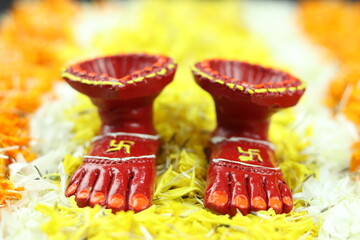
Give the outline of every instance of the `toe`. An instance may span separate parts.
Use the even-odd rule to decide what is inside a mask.
[[[81,207],[89,206],[89,198],[93,189],[93,187],[97,179],[98,173],[97,175],[97,170],[93,170],[87,172],[82,179],[80,184],[77,190],[75,199],[77,203],[78,206]]]
[[[229,195],[230,197],[229,188],[229,180],[228,173],[218,166],[210,166],[208,171],[207,186],[205,197],[205,207],[206,207],[219,213],[225,214],[229,214]]]
[[[69,180],[69,185],[65,193],[66,197],[70,197],[70,196],[74,195],[77,190],[78,187],[81,180],[85,174],[85,170],[81,168],[79,168],[73,175],[70,181]]]
[[[219,190],[213,190],[209,195],[207,200],[209,204],[212,204],[216,206],[216,207],[220,207],[224,205],[228,202],[228,195],[225,191]]]
[[[104,169],[99,172],[99,175],[94,187],[93,191],[90,197],[90,206],[92,207],[96,204],[98,204],[102,206],[104,206],[106,202],[107,195],[111,181],[111,174],[110,169]]]
[[[146,195],[141,193],[136,193],[132,195],[129,200],[129,209],[131,209],[135,211],[136,212],[143,210],[149,207],[150,205],[150,197],[147,193]]]
[[[267,178],[265,182],[265,188],[267,196],[269,209],[270,208],[273,208],[274,210],[277,214],[281,214],[283,209],[282,199],[281,196],[278,186],[277,181],[277,179],[272,177],[273,178]]]
[[[283,181],[279,181],[279,184],[278,184],[281,195],[283,206],[283,211],[284,213],[288,213],[292,210],[293,206],[293,204],[292,195],[290,190],[288,186]]]
[[[128,209],[126,202],[127,192],[129,184],[130,172],[126,169],[119,169],[115,168],[114,170],[113,168],[113,172],[112,183],[111,181],[108,197],[107,195],[106,207],[112,209],[114,213],[115,212]]]
[[[238,212],[238,210],[244,215],[248,214],[250,209],[249,202],[249,197],[247,189],[246,178],[245,174],[241,173],[232,173],[231,176],[232,183],[231,186],[233,190],[232,193],[232,199],[230,205],[230,215],[233,216]]]
[[[108,203],[109,208],[113,209],[114,211],[114,212],[122,210],[125,210],[126,206],[125,201],[125,197],[124,199],[125,194],[116,193],[109,198]]]
[[[263,178],[259,176],[249,176],[248,188],[249,190],[251,202],[251,210],[254,211],[266,210],[267,209],[266,196],[264,189]]]
[[[106,198],[105,199],[105,194],[102,192],[94,192],[91,194],[90,201],[90,205],[92,208],[95,204],[104,205]]]
[[[69,185],[66,191],[66,197],[69,197],[73,195],[76,191],[78,187],[78,183],[76,183],[74,182],[73,184]]]
[[[133,167],[133,177],[131,180],[130,186],[131,186],[129,194],[129,209],[133,210],[137,212],[141,211],[149,207],[151,204],[152,197],[156,173],[155,172],[155,166],[150,166]]]

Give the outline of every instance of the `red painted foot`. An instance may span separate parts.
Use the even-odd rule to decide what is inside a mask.
[[[273,147],[269,142],[248,138],[238,137],[226,138],[214,137],[210,165],[208,171],[207,186],[205,198],[205,206],[220,213],[234,215],[239,211],[245,216],[250,211],[266,210],[271,207],[278,213],[289,212],[292,208],[292,199],[290,191],[284,182],[281,171],[276,165]]]
[[[283,179],[281,171],[277,166],[273,145],[266,139],[270,115],[281,108],[292,106],[296,104],[304,91],[304,87],[299,80],[286,73],[263,67],[235,61],[215,60],[208,60],[196,64],[193,73],[198,84],[213,96],[216,106],[218,126],[213,135],[211,146],[210,162],[207,179],[207,186],[205,196],[205,207],[220,213],[234,216],[238,211],[245,215],[252,211],[266,210],[271,207],[278,213],[286,213],[292,210],[293,204],[291,192]]]
[[[74,174],[71,179],[66,194],[67,198],[74,195],[79,207],[92,206],[96,204],[109,208],[116,212],[122,210],[133,210],[137,212],[148,208],[151,204],[156,173],[155,163],[159,145],[159,139],[154,130],[152,120],[152,102],[166,84],[173,80],[176,66],[171,59],[163,56],[139,55],[120,55],[90,60],[71,66],[63,72],[63,76],[73,88],[91,97],[92,102],[98,107],[100,116],[102,120],[102,127],[101,134],[93,139],[91,150],[88,155],[84,157],[84,162]]]
[[[117,133],[111,133],[100,136],[94,138],[93,147],[88,156],[84,156],[84,163],[74,174],[70,181],[66,195],[69,196],[75,195],[79,207],[90,206],[97,204],[113,209],[114,211],[125,210],[131,210],[140,211],[150,206],[152,197],[154,181],[156,174],[155,170],[156,156],[158,149],[158,136],[154,135],[136,134],[119,132]]]

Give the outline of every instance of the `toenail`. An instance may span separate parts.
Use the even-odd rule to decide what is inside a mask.
[[[121,208],[124,204],[124,197],[120,194],[116,194],[112,196],[109,202],[109,206],[112,208]]]
[[[142,210],[146,208],[149,204],[149,201],[147,197],[143,194],[134,194],[130,201],[130,207],[136,210]]]
[[[270,207],[274,209],[275,210],[281,209],[282,207],[282,203],[278,197],[271,197],[269,201],[269,203]]]
[[[234,198],[234,202],[237,208],[244,209],[248,208],[249,206],[248,199],[243,195],[238,195]]]
[[[262,210],[266,210],[267,206],[266,202],[265,201],[262,197],[254,197],[252,200],[252,205],[257,209]]]
[[[209,197],[208,202],[209,202],[217,206],[221,206],[227,203],[228,202],[228,198],[225,192],[221,191],[214,191]]]
[[[70,195],[74,194],[77,188],[77,185],[75,184],[73,184],[69,186],[66,192],[66,196],[70,196]]]
[[[104,193],[100,192],[95,193],[93,196],[92,196],[90,201],[92,204],[96,204],[103,203],[105,201],[105,197]]]
[[[90,191],[87,189],[83,189],[85,190],[81,190],[77,195],[77,198],[80,199],[85,199],[89,197]]]
[[[284,204],[286,204],[288,206],[293,206],[293,202],[291,198],[289,196],[285,196],[282,200]]]

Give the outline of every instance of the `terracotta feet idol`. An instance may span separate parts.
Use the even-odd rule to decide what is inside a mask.
[[[66,193],[68,197],[74,195],[79,207],[92,206],[98,204],[111,209],[115,212],[122,210],[133,210],[137,212],[148,208],[151,204],[155,178],[156,174],[155,170],[156,156],[159,146],[159,138],[154,129],[152,119],[152,105],[155,98],[166,85],[172,81],[177,67],[170,58],[162,56],[139,54],[129,54],[98,58],[78,63],[67,68],[62,74],[63,78],[75,89],[91,98],[92,102],[97,106],[102,122],[101,133],[93,139],[91,150],[84,158],[83,163],[71,178]]]
[[[291,191],[284,181],[281,171],[277,165],[273,146],[268,140],[267,136],[270,116],[280,109],[296,105],[305,89],[303,84],[297,79],[286,73],[272,69],[237,61],[230,61],[214,59],[205,61],[195,64],[193,71],[194,76],[198,84],[212,95],[215,102],[218,125],[211,140],[209,157],[210,161],[207,179],[207,186],[205,194],[205,206],[219,213],[233,215],[240,211],[244,215],[251,211],[266,210],[272,207],[277,214],[290,212],[293,206]]]

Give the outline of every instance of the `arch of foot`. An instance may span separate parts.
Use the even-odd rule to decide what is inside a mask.
[[[140,54],[125,54],[93,59],[74,64],[64,69],[62,76],[73,88],[90,97],[93,103],[97,106],[102,122],[101,131],[99,136],[94,137],[89,153],[84,158],[83,164],[74,172],[66,192],[67,197],[74,196],[79,207],[92,206],[98,204],[111,209],[115,212],[122,210],[133,210],[137,212],[148,208],[151,204],[156,173],[155,169],[156,157],[159,147],[159,138],[154,129],[152,119],[152,107],[154,99],[168,83],[172,81],[177,67],[170,58],[163,56]]]
[[[205,207],[220,213],[234,215],[238,212],[246,214],[252,211],[265,210],[272,207],[278,214],[291,211],[293,205],[291,192],[283,179],[281,171],[277,166],[273,145],[268,140],[268,129],[271,115],[282,108],[293,106],[297,103],[305,90],[305,86],[301,81],[287,73],[273,69],[243,62],[213,59],[196,63],[193,69],[193,74],[196,81],[201,87],[212,95],[216,106],[217,120],[217,127],[213,133],[210,145],[209,165],[205,198]]]

